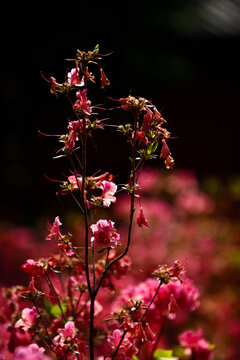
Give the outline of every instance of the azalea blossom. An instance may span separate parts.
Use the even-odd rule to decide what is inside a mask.
[[[77,91],[76,95],[78,98],[78,100],[74,103],[73,108],[73,109],[83,113],[87,115],[91,115],[92,110],[91,107],[91,101],[87,99],[87,91],[85,88],[84,90],[80,91],[82,90]]]
[[[147,220],[144,215],[143,212],[142,208],[141,206],[138,217],[137,218],[137,223],[139,227],[146,226],[144,227],[149,228],[149,226]]]
[[[109,207],[112,202],[116,202],[116,197],[113,195],[115,194],[117,190],[117,186],[115,183],[104,180],[103,180],[101,185],[100,186],[100,187],[102,190],[101,198],[103,199],[103,205],[107,207]]]
[[[114,224],[115,223],[110,220],[99,220],[96,224],[92,224],[90,227],[92,231],[93,235],[91,238],[91,246],[93,247],[98,246],[102,246],[114,248],[116,247],[120,238],[120,236],[116,231],[115,227],[114,229]]]
[[[185,349],[186,354],[194,354],[194,359],[199,360],[208,360],[212,359],[213,351],[213,347],[204,339],[203,332],[201,328],[200,328],[195,331],[191,330],[187,330],[180,334],[178,338],[179,340],[180,345],[186,347],[186,351]]]
[[[59,336],[58,334],[53,340],[55,344],[65,345],[64,344],[64,343],[66,339],[70,339],[75,338],[76,334],[76,332],[75,323],[72,321],[68,321],[63,328],[58,329]]]
[[[56,242],[63,237],[62,236],[62,235],[59,229],[59,228],[62,224],[59,219],[59,216],[57,216],[54,221],[52,226],[49,222],[48,224],[48,228],[50,232],[48,236],[47,235],[46,240],[48,240]]]
[[[79,79],[79,67],[77,67],[73,68],[70,72],[68,72],[67,76],[68,84],[72,86],[76,85],[80,86],[84,86],[84,79]]]
[[[68,177],[68,180],[71,185],[71,190],[79,190],[79,186],[81,189],[82,181],[82,176],[78,176],[72,175]]]
[[[38,316],[37,310],[34,308],[24,308],[22,312],[22,318],[18,320],[15,324],[16,329],[17,328],[22,327],[24,331],[28,331],[27,330],[32,328],[34,324],[35,320]]]

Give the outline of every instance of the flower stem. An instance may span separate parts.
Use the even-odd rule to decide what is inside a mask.
[[[149,304],[145,310],[145,311],[142,316],[140,320],[142,322],[148,311],[150,307],[155,299],[155,297],[156,297],[159,290],[162,284],[162,281],[160,281],[156,291],[154,295]]]
[[[67,319],[62,308],[61,303],[59,299],[59,297],[56,292],[51,280],[49,276],[45,270],[45,278],[47,282],[50,289],[55,297],[61,312],[63,317],[65,321],[66,323],[67,321]]]
[[[41,314],[37,304],[35,300],[33,298],[32,300],[33,304],[37,311],[42,323],[45,330],[46,334],[53,345],[54,345],[54,344],[51,337],[49,333],[45,322]]]

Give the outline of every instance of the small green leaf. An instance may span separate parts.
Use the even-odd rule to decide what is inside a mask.
[[[173,351],[172,350],[158,349],[154,352],[153,357],[155,358],[153,359],[161,360],[165,358],[169,359],[172,358]]]
[[[60,308],[58,304],[56,304],[52,306],[50,312],[51,315],[55,318],[56,318],[60,317],[62,313]],[[64,313],[66,310],[66,305],[62,303],[61,306]]]
[[[139,360],[139,358],[135,355],[133,355],[132,358],[132,360]]]

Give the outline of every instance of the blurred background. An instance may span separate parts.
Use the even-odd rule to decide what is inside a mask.
[[[240,100],[240,52],[240,2],[232,0],[162,0],[144,3],[136,2],[120,2],[110,6],[104,3],[85,5],[81,2],[47,3],[35,3],[31,6],[23,4],[4,4],[2,12],[1,33],[1,98],[2,102],[1,161],[1,173],[0,240],[3,257],[0,266],[2,277],[0,287],[29,281],[18,268],[27,258],[36,257],[36,242],[39,257],[49,255],[49,249],[43,240],[46,233],[46,219],[52,221],[57,214],[62,219],[67,209],[73,211],[65,215],[66,226],[81,235],[81,225],[68,200],[57,197],[58,184],[48,179],[63,180],[70,167],[63,159],[53,159],[59,147],[58,138],[39,136],[38,131],[48,134],[62,134],[66,132],[68,107],[64,101],[50,94],[49,85],[42,77],[41,73],[47,78],[54,76],[60,83],[64,81],[66,69],[72,66],[65,59],[75,57],[76,50],[92,50],[98,43],[102,54],[113,52],[111,56],[103,57],[103,69],[112,84],[100,95],[93,85],[89,91],[89,98],[96,104],[102,103],[107,96],[116,99],[131,95],[144,97],[153,102],[167,121],[167,127],[173,138],[168,143],[176,164],[175,169],[166,173],[162,162],[151,162],[151,168],[144,173],[142,180],[146,187],[145,213],[148,218],[151,230],[139,233],[140,229],[136,229],[136,244],[139,252],[135,264],[138,273],[139,266],[148,267],[151,262],[167,261],[178,256],[187,260],[189,275],[200,289],[201,301],[200,313],[192,318],[196,326],[203,325],[212,341],[218,345],[216,360],[235,360],[239,358],[240,314],[239,302],[240,262],[239,216],[240,212],[240,164],[239,160]],[[90,146],[88,157],[88,176],[98,170],[110,172],[117,176],[116,183],[126,182],[128,167],[128,149],[120,134],[116,134],[113,128],[107,128],[104,132],[95,132],[94,140],[99,152]],[[123,234],[125,223],[125,198],[117,203],[115,216],[121,218]],[[117,125],[124,121],[122,111],[104,112],[103,117],[112,115],[112,123]],[[149,250],[149,241],[156,244]],[[110,101],[107,105],[116,105]]]
[[[176,139],[170,141],[169,145],[176,162],[176,168],[192,169],[199,177],[214,175],[222,179],[238,175],[240,171],[239,154],[239,88],[240,72],[239,68],[240,2],[232,0],[173,0],[142,3],[132,2],[120,2],[111,7],[104,3],[85,5],[81,2],[38,4],[30,8],[25,5],[16,5],[12,10],[5,5],[6,23],[2,23],[2,63],[1,86],[2,114],[1,158],[1,219],[30,225],[43,213],[52,214],[59,205],[56,199],[55,185],[46,180],[45,175],[56,179],[56,172],[62,165],[51,159],[58,145],[54,138],[40,138],[37,130],[47,133],[64,133],[66,123],[65,105],[50,94],[48,85],[41,76],[41,72],[48,78],[53,75],[59,82],[64,81],[66,67],[70,65],[64,59],[74,57],[77,48],[81,50],[92,50],[96,44],[100,44],[100,52],[104,54],[113,51],[113,55],[103,58],[103,67],[111,83],[105,95],[116,98],[129,96],[130,90],[133,95],[146,97],[161,109],[169,130]],[[114,172],[125,169],[127,158],[114,155],[116,141],[111,139],[111,134],[101,135],[100,140],[107,139],[104,145],[108,168]]]

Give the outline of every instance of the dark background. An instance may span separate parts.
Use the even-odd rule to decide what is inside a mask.
[[[68,170],[64,161],[51,159],[59,146],[56,138],[39,137],[38,129],[45,133],[57,134],[66,132],[67,114],[68,109],[65,103],[50,94],[48,85],[41,76],[40,71],[48,78],[53,75],[59,82],[64,81],[66,67],[70,65],[64,59],[74,57],[77,48],[81,50],[92,50],[96,44],[100,44],[100,53],[105,54],[113,51],[113,55],[103,58],[103,67],[111,83],[104,95],[116,98],[128,96],[130,91],[136,96],[142,96],[154,102],[167,121],[167,128],[176,139],[170,141],[169,145],[176,162],[176,168],[191,169],[201,178],[211,175],[224,179],[240,172],[239,153],[239,87],[240,73],[239,69],[240,9],[239,1],[224,0],[188,1],[171,0],[142,3],[115,3],[112,8],[103,3],[84,5],[80,2],[67,2],[51,6],[34,3],[34,9],[22,4],[5,6],[6,23],[2,22],[2,35],[1,98],[2,102],[1,161],[1,219],[9,222],[31,225],[42,215],[53,217],[61,206],[56,197],[57,183],[49,181],[45,177],[62,180],[62,174]],[[115,175],[121,172],[124,179],[128,161],[127,150],[118,135],[113,135],[113,129],[108,128],[104,133],[96,134],[95,143],[100,149],[98,153],[91,149],[89,156],[89,173],[99,169],[112,171]],[[113,121],[117,124],[122,121],[122,113],[114,116]],[[89,95],[95,95],[94,90],[89,89]]]

